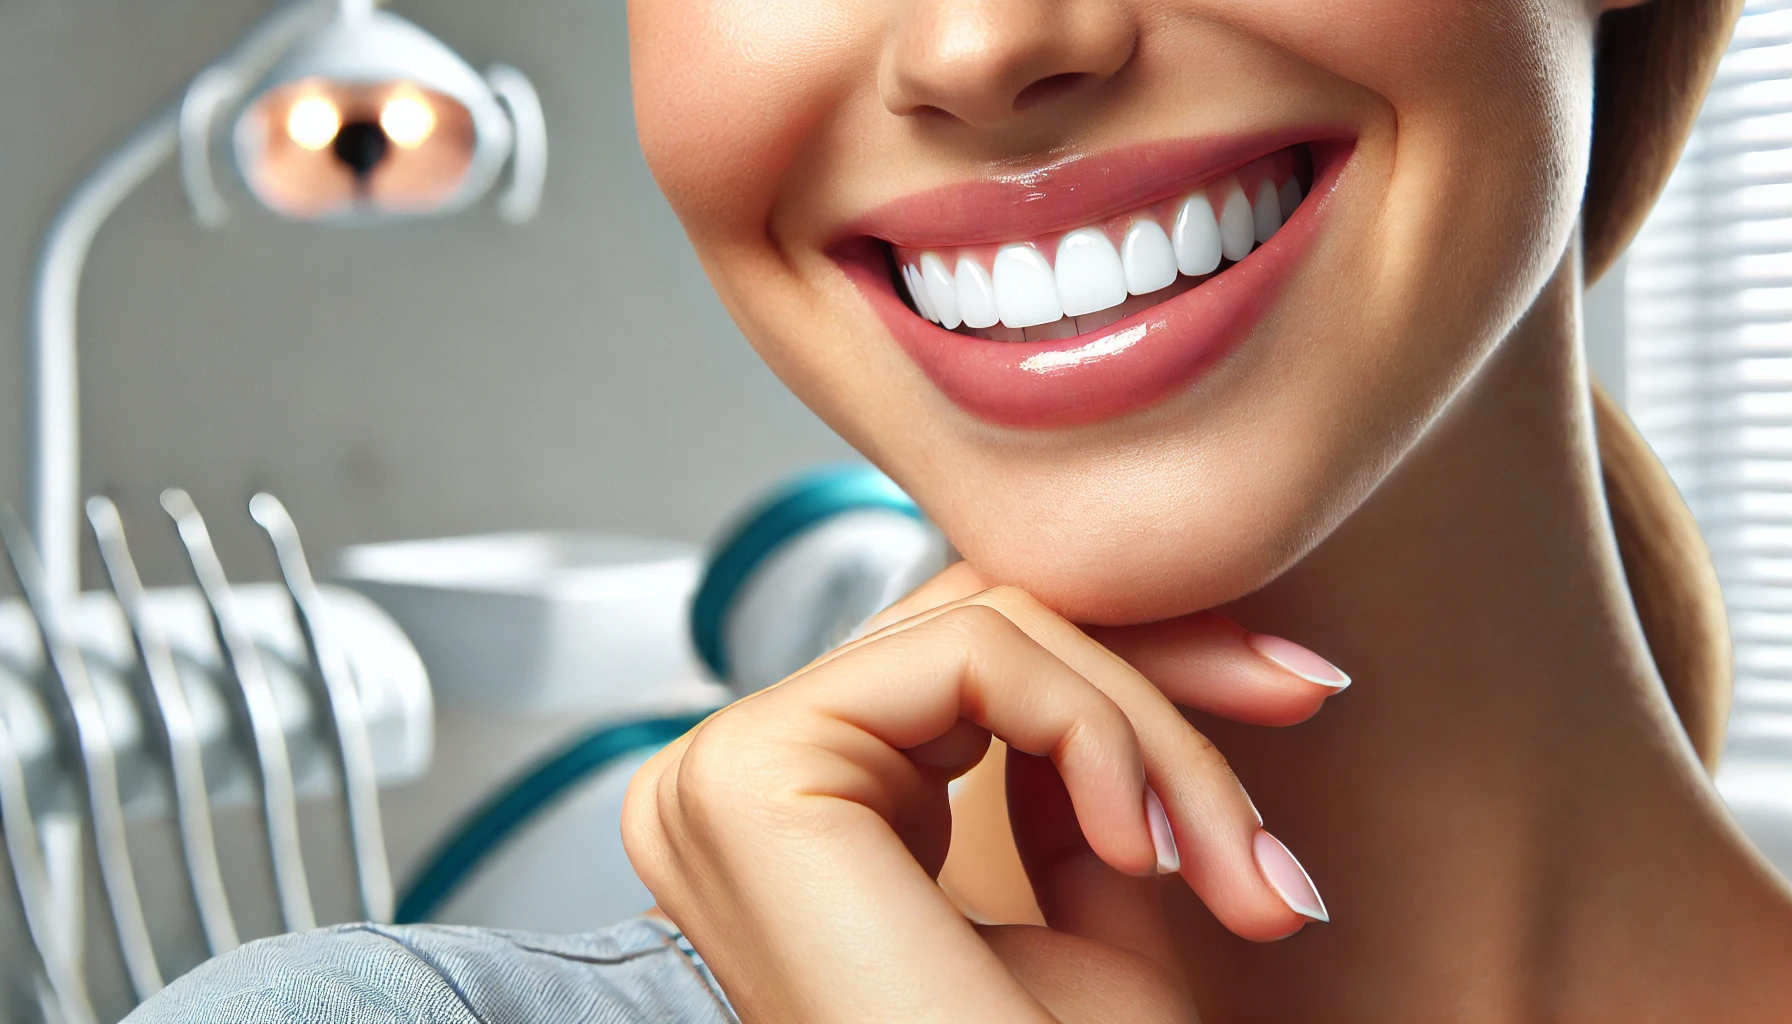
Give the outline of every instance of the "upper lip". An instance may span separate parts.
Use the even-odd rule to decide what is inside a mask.
[[[934,248],[995,243],[1073,229],[1188,191],[1262,156],[1290,146],[1346,137],[1347,133],[1332,127],[1306,126],[1243,135],[1160,140],[1065,158],[1027,171],[999,171],[982,178],[953,183],[892,200],[854,219],[842,231],[842,240],[870,236],[902,248]]]

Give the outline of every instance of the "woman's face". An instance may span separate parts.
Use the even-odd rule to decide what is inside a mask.
[[[913,495],[975,566],[1082,621],[1118,625],[1220,604],[1262,586],[1316,544],[1363,500],[1518,318],[1561,259],[1573,234],[1589,143],[1594,0],[631,0],[630,25],[639,130],[647,158],[729,309],[760,353],[796,394]]]

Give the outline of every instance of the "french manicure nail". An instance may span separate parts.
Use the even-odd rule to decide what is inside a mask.
[[[1329,915],[1321,898],[1306,871],[1282,843],[1266,831],[1259,830],[1254,839],[1254,854],[1261,873],[1270,886],[1289,908],[1301,915],[1317,922],[1329,923]]]
[[[1147,785],[1145,792],[1145,804],[1148,824],[1154,846],[1158,874],[1174,874],[1180,870],[1180,856],[1166,812],[1160,799],[1153,789]]]
[[[1340,691],[1351,685],[1351,678],[1330,662],[1302,646],[1280,637],[1254,633],[1247,636],[1247,642],[1258,654],[1287,671],[1309,682]]]

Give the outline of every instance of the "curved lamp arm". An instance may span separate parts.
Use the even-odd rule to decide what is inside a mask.
[[[179,133],[182,101],[176,101],[154,114],[97,165],[69,196],[45,233],[36,266],[25,347],[26,450],[25,511],[31,534],[43,560],[50,594],[60,601],[79,591],[78,528],[80,509],[76,311],[81,273],[96,234],[117,207],[174,153]],[[217,64],[223,67],[251,67],[272,62],[297,35],[334,8],[321,0],[293,0],[250,30]]]
[[[520,71],[508,65],[498,64],[486,69],[487,82],[510,116],[514,136],[510,185],[497,201],[497,210],[507,223],[520,224],[532,220],[539,208],[547,170],[548,148],[546,124],[539,97],[530,80]]]

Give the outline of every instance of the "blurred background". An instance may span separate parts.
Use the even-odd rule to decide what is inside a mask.
[[[242,509],[258,489],[283,495],[323,576],[346,544],[530,529],[635,535],[691,544],[686,561],[734,514],[792,470],[849,456],[851,451],[782,388],[732,326],[642,161],[633,127],[622,2],[417,0],[390,4],[478,68],[502,60],[533,80],[548,127],[551,158],[539,215],[523,225],[506,224],[489,198],[454,216],[348,230],[283,220],[228,185],[227,159],[217,159],[231,218],[216,230],[197,227],[171,159],[126,200],[98,234],[80,286],[81,494],[105,493],[118,502],[143,579],[152,588],[191,585],[191,572],[157,499],[164,487],[183,486],[207,512],[218,552],[233,581],[278,580],[266,538]],[[275,6],[268,0],[5,0],[0,10],[0,239],[0,370],[0,501],[23,506],[23,336],[38,245],[59,207],[91,167]],[[468,805],[510,772],[626,703],[709,701],[689,660],[694,697],[667,685],[503,710],[438,701],[431,781],[384,792],[392,871],[400,878]],[[134,821],[131,848],[164,973],[170,977],[205,955],[169,824]],[[243,939],[280,930],[258,808],[220,804],[216,812],[224,872]],[[359,918],[339,811],[315,799],[300,804],[313,893],[324,921]],[[88,865],[88,967],[102,1019],[129,1006],[104,897]],[[0,1021],[33,1019],[25,929],[10,899],[0,902]],[[598,844],[593,871],[627,874],[614,839]],[[82,537],[83,589],[105,588],[100,561]],[[624,916],[645,906],[633,890],[598,915]],[[562,929],[600,924],[566,917]]]
[[[852,452],[781,387],[731,325],[646,169],[633,134],[622,0],[396,0],[384,9],[419,25],[478,74],[441,89],[470,88],[472,178],[451,217],[388,218],[369,192],[324,219],[365,220],[352,231],[275,215],[255,186],[233,118],[324,63],[281,78],[288,38],[227,89],[191,144],[169,149],[98,230],[79,288],[80,494],[112,498],[151,600],[142,626],[110,597],[115,582],[82,523],[79,600],[58,591],[54,551],[41,606],[0,599],[0,720],[19,767],[13,788],[0,750],[0,800],[11,845],[23,810],[41,819],[44,878],[0,857],[0,1022],[117,1020],[145,988],[128,936],[143,932],[165,981],[220,947],[194,860],[214,863],[237,939],[273,934],[295,923],[278,862],[279,772],[285,771],[316,921],[383,916],[550,930],[587,930],[646,908],[615,837],[615,811],[631,768],[687,716],[783,674],[947,558],[943,543],[885,480],[849,464]],[[1722,787],[1753,837],[1784,869],[1792,859],[1792,246],[1792,5],[1754,0],[1670,195],[1629,256],[1588,298],[1588,361],[1662,454],[1710,538],[1732,607],[1739,667],[1737,711]],[[194,77],[278,7],[264,0],[0,0],[0,325],[0,441],[0,502],[26,507],[26,326],[41,241],[79,181],[167,102],[206,113]],[[216,838],[209,856],[187,826],[167,697],[152,680],[159,633],[194,722]],[[502,62],[532,82],[546,126],[548,173],[533,216],[512,203],[529,121],[489,65]],[[306,618],[307,579],[282,564],[245,503],[263,490],[285,500],[324,588],[319,616]],[[192,586],[205,550],[176,538],[167,487],[185,488],[234,587],[206,602]],[[333,791],[353,788],[357,735],[370,758],[384,852],[374,858]],[[116,746],[114,797],[94,787],[106,767],[70,755],[90,696]],[[106,799],[121,815],[141,911],[134,919],[106,861]],[[211,228],[180,166],[194,156],[215,175],[229,216]],[[273,695],[285,769],[252,727],[257,687]],[[763,621],[769,594],[807,616],[798,626]],[[87,668],[78,674],[53,655],[63,634]],[[351,95],[340,93],[334,137],[352,128]],[[253,655],[232,648],[233,600]],[[341,709],[345,678],[363,725]]]
[[[94,248],[80,294],[83,491],[113,494],[128,519],[155,518],[159,490],[178,482],[203,503],[239,504],[258,486],[286,494],[310,542],[325,553],[352,542],[536,528],[605,529],[703,541],[725,516],[789,469],[850,451],[781,387],[732,327],[643,163],[633,130],[622,2],[419,0],[391,4],[479,67],[501,59],[534,79],[550,127],[552,160],[539,218],[510,227],[487,205],[444,219],[345,232],[281,220],[240,199],[223,228],[197,231],[172,166],[159,171],[108,223]],[[109,0],[5,0],[0,12],[0,174],[7,198],[0,206],[0,323],[22,324],[37,240],[85,170],[273,6],[268,0],[168,0],[150,6]],[[18,415],[0,416],[0,494],[18,503],[22,423]],[[213,525],[225,561],[252,565],[265,547],[244,518]],[[20,408],[19,333],[0,331],[0,404]],[[138,556],[150,582],[186,579],[176,548],[151,545]],[[100,582],[89,558],[87,586]]]

